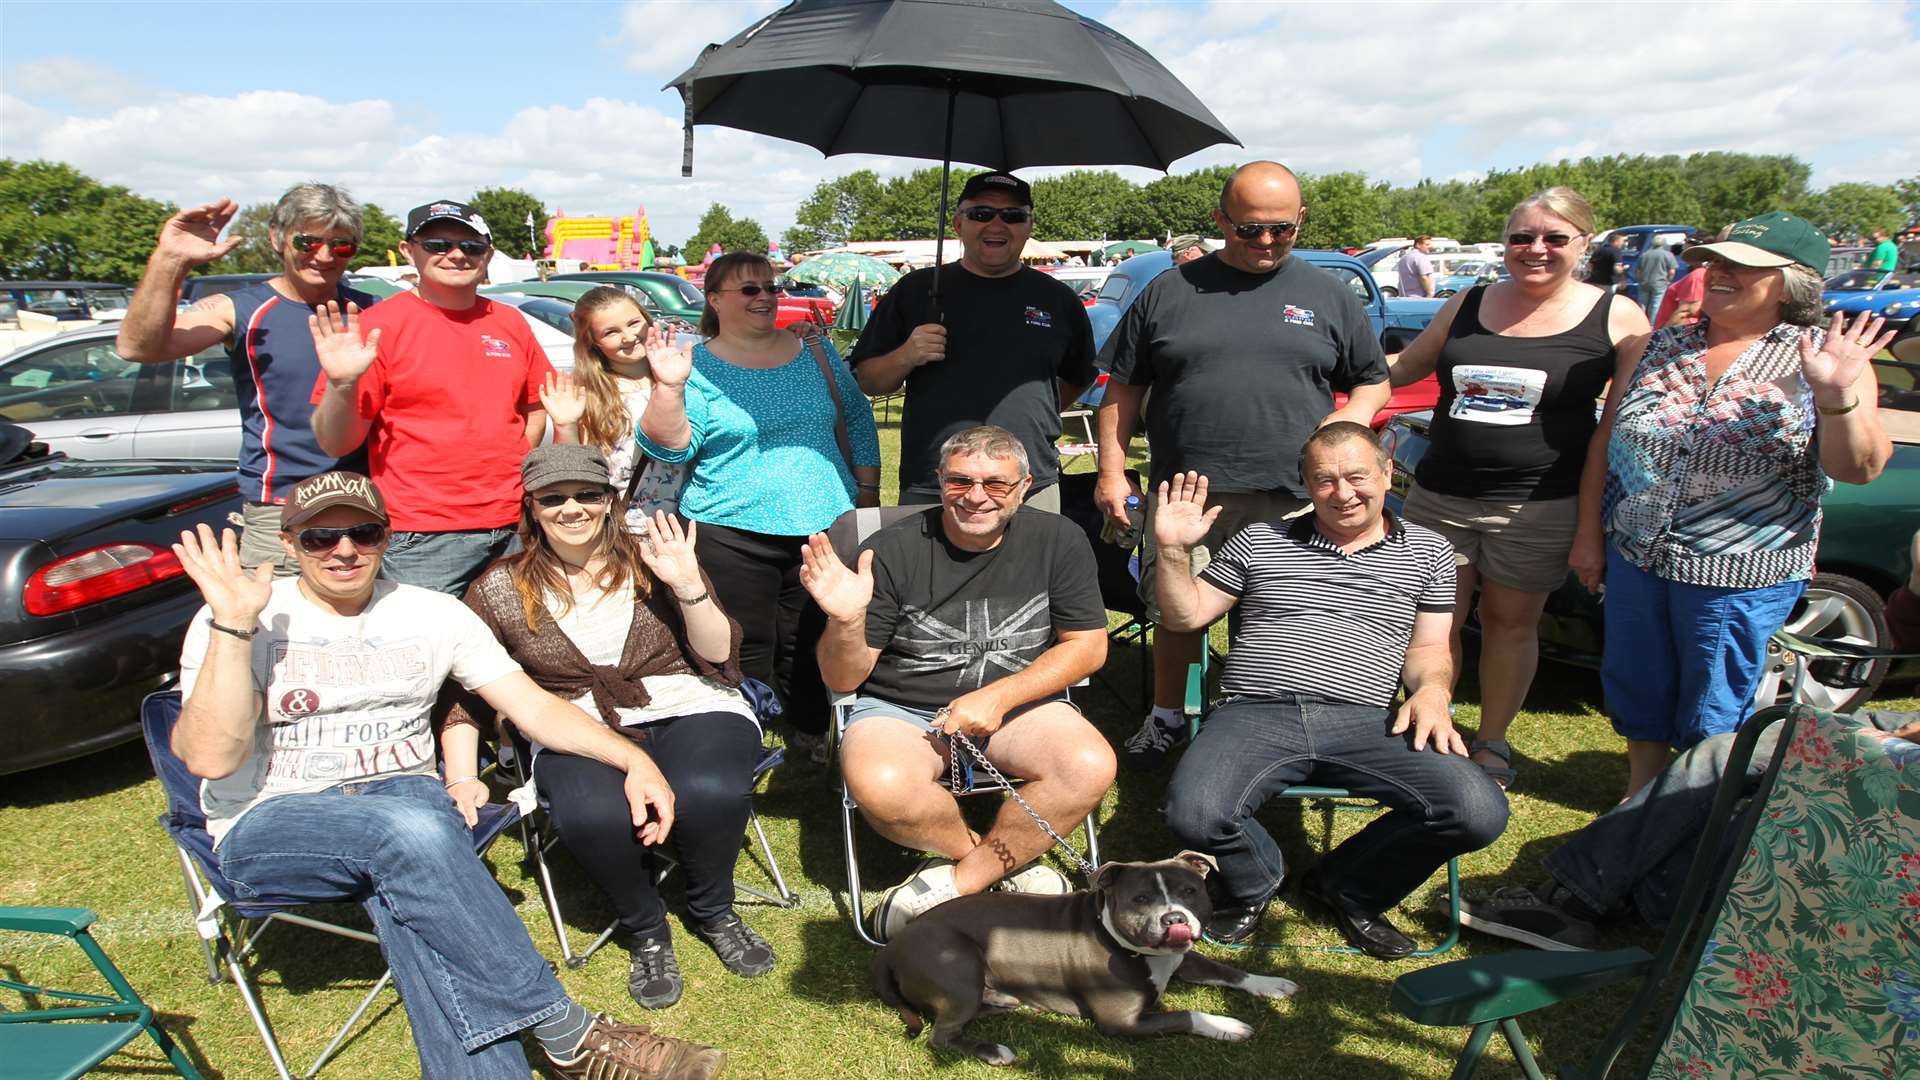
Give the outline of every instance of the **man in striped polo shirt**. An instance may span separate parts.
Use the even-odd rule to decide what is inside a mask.
[[[1353,945],[1378,959],[1400,959],[1415,948],[1383,915],[1454,856],[1488,846],[1504,831],[1508,809],[1503,793],[1472,761],[1448,714],[1452,674],[1447,637],[1455,588],[1454,556],[1442,536],[1384,511],[1392,461],[1368,427],[1343,420],[1319,428],[1300,450],[1300,473],[1312,504],[1312,514],[1248,525],[1223,545],[1196,579],[1191,554],[1222,511],[1206,508],[1207,480],[1192,471],[1161,484],[1155,527],[1163,568],[1154,585],[1165,626],[1200,630],[1240,606],[1220,689],[1222,698],[1174,773],[1167,796],[1167,824],[1180,842],[1217,858],[1220,897],[1206,936],[1224,945],[1247,941],[1287,876],[1281,851],[1253,814],[1285,787],[1306,783],[1339,787],[1385,804],[1390,811],[1324,857],[1302,880],[1301,895],[1323,907]],[[1407,701],[1393,708],[1402,685]]]

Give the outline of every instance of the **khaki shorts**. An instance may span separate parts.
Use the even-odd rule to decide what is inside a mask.
[[[1307,500],[1276,492],[1209,492],[1208,504],[1222,506],[1222,512],[1200,545],[1196,545],[1191,554],[1191,572],[1197,577],[1211,560],[1211,553],[1247,525],[1263,521],[1272,521],[1291,516],[1310,506]],[[1143,544],[1139,592],[1145,606],[1147,619],[1156,623],[1160,621],[1153,585],[1157,556],[1153,539],[1153,527],[1158,486],[1142,494],[1147,507],[1143,529]]]
[[[276,577],[294,576],[300,572],[297,557],[288,553],[280,538],[282,509],[281,505],[253,502],[243,504],[238,551],[242,568],[249,571],[263,563],[273,563]]]
[[[1498,584],[1526,592],[1547,593],[1561,587],[1569,573],[1568,558],[1576,533],[1578,514],[1577,497],[1514,503],[1481,500],[1436,494],[1414,483],[1402,509],[1405,520],[1430,528],[1446,537],[1455,549],[1457,562]]]

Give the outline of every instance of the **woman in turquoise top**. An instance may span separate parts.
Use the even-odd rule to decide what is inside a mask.
[[[679,503],[680,514],[699,523],[696,553],[721,603],[744,628],[739,658],[743,673],[777,688],[787,708],[786,719],[806,736],[824,732],[828,708],[813,653],[825,620],[798,582],[804,540],[856,505],[878,506],[879,446],[870,406],[832,344],[820,335],[805,340],[776,327],[772,267],[762,255],[732,252],[715,260],[706,274],[708,300],[698,345],[678,345],[651,329],[648,352],[655,388],[638,423],[637,440],[649,457],[691,466]],[[845,460],[838,431],[843,430],[853,461]]]

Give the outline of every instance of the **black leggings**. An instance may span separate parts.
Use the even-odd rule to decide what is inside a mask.
[[[825,616],[799,583],[800,551],[807,538],[763,534],[702,522],[696,534],[696,555],[725,612],[741,624],[743,637],[738,660],[743,673],[775,689],[785,708],[784,721],[797,730],[817,735],[826,732],[828,698],[819,673],[815,649],[825,629]]]
[[[698,925],[731,912],[734,896],[733,873],[748,820],[753,768],[761,746],[761,734],[753,722],[738,714],[708,712],[645,724],[640,743],[664,775],[674,794],[675,819],[667,842],[673,846],[685,875],[688,915]],[[563,842],[615,906],[623,934],[655,932],[665,924],[665,906],[654,884],[659,868],[653,849],[639,842],[624,789],[624,772],[591,759],[543,749],[536,760],[535,777]]]

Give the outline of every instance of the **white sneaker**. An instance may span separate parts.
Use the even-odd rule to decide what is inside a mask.
[[[914,919],[935,907],[958,896],[954,880],[954,861],[947,859],[934,859],[924,864],[905,880],[882,893],[874,912],[875,936],[884,944]]]
[[[1072,885],[1064,875],[1042,862],[1036,862],[1023,869],[1004,878],[993,887],[997,890],[1038,895],[1063,895],[1072,891]]]

